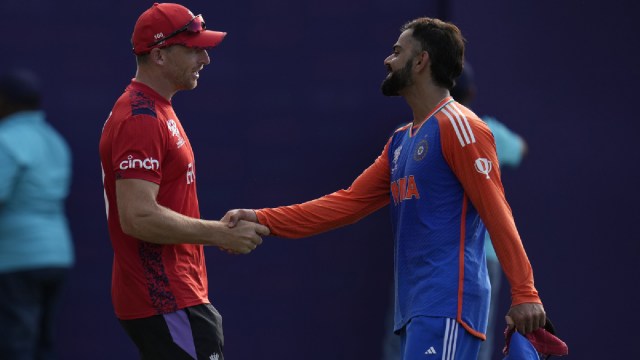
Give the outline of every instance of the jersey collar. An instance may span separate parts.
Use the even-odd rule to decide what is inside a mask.
[[[133,78],[130,83],[130,87],[135,90],[140,91],[151,96],[152,97],[157,101],[164,103],[171,106],[171,102],[157,92],[152,88],[145,84],[138,81],[134,78]]]
[[[430,118],[435,114],[441,110],[446,105],[454,100],[451,96],[447,96],[437,104],[435,108],[426,116],[424,121],[418,126],[417,127],[411,126],[410,131],[410,136],[413,137],[427,121]]]

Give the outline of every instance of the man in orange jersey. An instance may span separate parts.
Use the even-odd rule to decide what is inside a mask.
[[[401,338],[403,360],[425,359],[427,355],[445,359],[476,359],[487,327],[490,288],[484,250],[485,223],[511,287],[512,306],[506,316],[520,333],[530,333],[544,326],[546,316],[533,281],[533,273],[503,191],[493,137],[487,125],[471,111],[454,100],[449,93],[463,68],[464,40],[456,25],[431,18],[418,18],[404,25],[391,55],[383,61],[389,73],[381,87],[384,96],[403,96],[413,111],[412,121],[396,130],[375,162],[354,181],[351,187],[302,204],[257,210],[239,209],[229,211],[223,218],[232,228],[240,220],[256,221],[267,226],[275,236],[291,238],[306,237],[353,223],[386,205],[390,205],[395,246],[395,331]]]

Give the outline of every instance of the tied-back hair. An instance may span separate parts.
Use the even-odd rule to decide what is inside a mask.
[[[433,79],[436,84],[451,90],[455,84],[455,79],[461,74],[464,61],[464,54],[465,40],[457,26],[451,23],[434,18],[422,17],[410,21],[401,28],[401,31],[412,30],[412,37],[420,43],[423,51],[427,51],[429,55],[431,65],[430,69]]]

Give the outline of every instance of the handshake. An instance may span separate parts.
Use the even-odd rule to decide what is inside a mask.
[[[256,214],[252,209],[235,209],[227,212],[222,218],[220,222],[227,227],[226,232],[228,236],[224,236],[221,240],[222,244],[218,244],[219,249],[231,254],[247,254],[256,249],[258,245],[262,244],[262,237],[270,235],[270,230],[266,226],[259,224]]]

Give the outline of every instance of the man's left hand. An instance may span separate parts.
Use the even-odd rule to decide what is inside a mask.
[[[542,305],[537,303],[524,303],[511,307],[505,318],[510,329],[511,328],[515,327],[518,332],[525,334],[540,328],[544,327],[546,320],[546,314]]]

